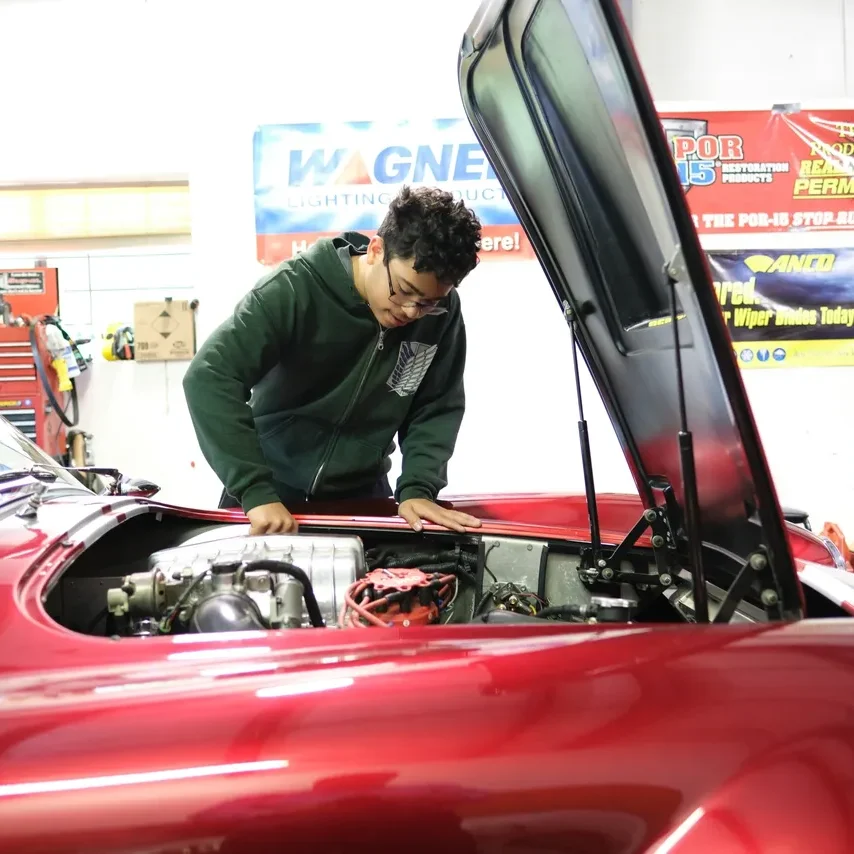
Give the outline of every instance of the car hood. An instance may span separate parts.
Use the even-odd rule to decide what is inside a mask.
[[[532,243],[560,305],[575,322],[576,337],[622,445],[645,506],[663,506],[668,492],[674,497],[670,513],[684,518],[685,507],[679,437],[682,425],[676,356],[681,355],[686,422],[693,439],[699,502],[699,531],[704,544],[731,557],[734,571],[760,550],[767,559],[781,601],[780,616],[800,616],[802,599],[780,507],[705,260],[660,123],[615,0],[489,0],[483,3],[463,38],[459,62],[460,88],[467,117]],[[572,386],[572,364],[565,365],[568,391]],[[677,323],[672,322],[675,291]]]

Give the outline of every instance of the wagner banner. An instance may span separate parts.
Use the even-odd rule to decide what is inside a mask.
[[[854,230],[854,109],[823,111],[788,111],[782,109],[766,111],[659,113],[698,233],[707,234]]]
[[[799,251],[759,250],[707,253],[715,288],[739,364],[742,368],[776,368],[810,366],[854,366],[854,248]]]
[[[390,202],[403,184],[432,184],[449,190],[475,210],[483,223],[483,259],[530,259],[535,256],[529,241],[467,121],[461,118],[412,121],[260,125],[254,136],[254,187],[257,257],[264,264],[275,264],[301,251],[320,237],[355,229],[371,235],[380,224]],[[699,234],[854,230],[854,110],[786,112],[782,111],[659,114]]]
[[[376,231],[391,201],[403,184],[432,184],[451,191],[475,210],[483,225],[482,258],[534,258],[533,249],[466,119],[417,121],[263,125],[256,130],[254,140],[254,181],[257,257],[262,264],[274,264],[293,256],[319,238],[352,229],[370,235]]]

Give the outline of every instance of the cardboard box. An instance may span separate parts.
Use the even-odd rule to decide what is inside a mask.
[[[195,314],[188,300],[169,300],[163,301],[134,303],[134,314],[135,361],[155,361],[192,360],[196,350],[195,331]]]

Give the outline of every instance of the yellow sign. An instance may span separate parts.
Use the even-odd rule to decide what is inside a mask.
[[[815,367],[854,366],[854,250],[846,248],[799,251],[772,251],[762,250],[707,253],[721,309],[739,365],[746,369],[768,369],[807,366]]]
[[[770,369],[804,367],[821,367],[854,366],[854,338],[834,340],[804,341],[758,341],[747,343],[734,343],[733,348],[741,369]]]

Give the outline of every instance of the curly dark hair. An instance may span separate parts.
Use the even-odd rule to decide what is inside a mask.
[[[478,264],[478,252],[481,246],[481,224],[476,214],[461,201],[455,201],[452,193],[433,187],[411,188],[404,185],[392,203],[377,233],[384,241],[384,254],[386,263],[393,257],[414,261],[414,269],[418,272],[431,272],[441,284],[457,286]]]

